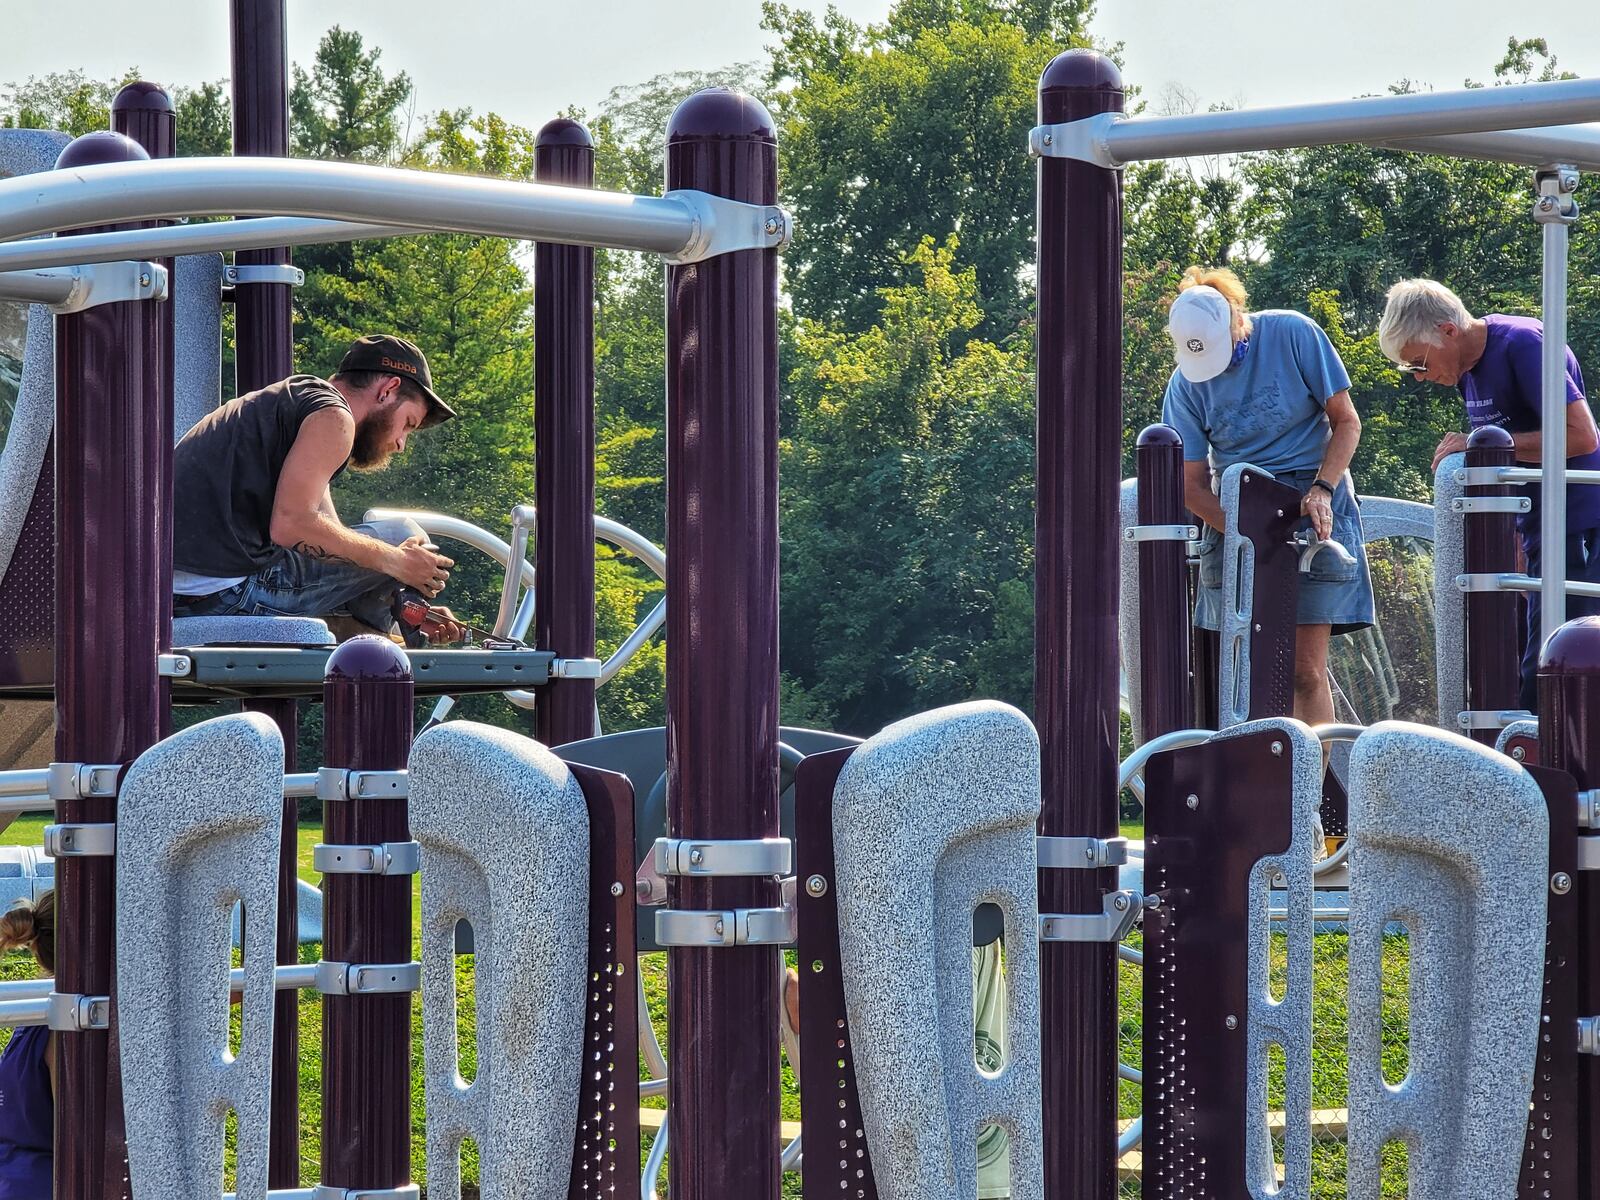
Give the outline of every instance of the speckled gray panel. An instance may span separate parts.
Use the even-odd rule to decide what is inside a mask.
[[[241,645],[264,644],[310,646],[333,645],[335,640],[326,623],[322,619],[307,617],[217,616],[173,618],[173,647],[178,648],[211,645]]]
[[[1122,671],[1121,682],[1123,707],[1130,713],[1133,741],[1136,747],[1143,742],[1140,697],[1141,674],[1139,632],[1138,545],[1126,540],[1125,533],[1138,524],[1137,479],[1127,479],[1122,482],[1120,494],[1120,527],[1124,536],[1119,537],[1119,563],[1120,583],[1118,625]]]
[[[1224,535],[1221,549],[1222,605],[1219,651],[1219,725],[1223,730],[1248,719],[1251,686],[1250,661],[1255,555],[1255,546],[1238,528],[1240,481],[1246,472],[1269,479],[1274,478],[1270,473],[1246,463],[1239,463],[1227,468],[1223,473],[1219,497],[1225,516]]]
[[[1041,803],[1037,735],[1022,713],[997,702],[975,702],[937,710],[893,724],[855,750],[836,784],[833,815],[842,977],[866,1135],[882,1200],[972,1200],[976,1195],[976,1131],[990,1122],[1009,1130],[1013,1200],[1037,1200],[1043,1195],[1039,1010],[1036,825]],[[972,917],[978,904],[999,904],[1006,920],[1006,1064],[997,1076],[983,1076],[974,1064]]]
[[[1435,513],[1432,505],[1389,497],[1361,495],[1358,499],[1361,513],[1365,544],[1369,546],[1376,542],[1393,537],[1406,537],[1419,538],[1431,542],[1435,535]]]
[[[419,737],[410,757],[410,818],[413,837],[421,844],[424,1046],[429,1196],[435,1200],[460,1200],[460,1142],[470,1136],[478,1146],[484,1200],[547,1200],[567,1194],[577,1122],[587,992],[589,827],[584,794],[565,764],[540,744],[508,731],[468,722],[450,722]],[[463,1087],[459,1071],[455,968],[455,929],[465,919],[474,934],[478,1063],[474,1082]]]
[[[1537,720],[1531,719],[1524,719],[1512,722],[1501,730],[1497,738],[1495,748],[1498,752],[1506,753],[1509,742],[1515,738],[1521,737],[1530,738],[1537,742],[1539,735],[1539,724]]]
[[[1451,732],[1387,721],[1370,729],[1355,743],[1350,767],[1349,1117],[1348,1195],[1354,1200],[1378,1200],[1381,1150],[1391,1140],[1407,1142],[1410,1200],[1513,1197],[1517,1191],[1539,1035],[1545,943],[1548,823],[1544,797],[1530,775],[1509,758]],[[1383,1080],[1381,1012],[1384,929],[1392,921],[1404,922],[1409,939],[1409,1072],[1397,1088]]]
[[[283,742],[275,722],[260,714],[238,714],[206,721],[174,735],[142,755],[126,773],[118,802],[118,850],[116,903],[118,1014],[130,1174],[134,1200],[213,1197],[222,1192],[226,1111],[238,1113],[237,1196],[242,1200],[266,1198],[278,862],[282,807]],[[234,902],[243,902],[246,915],[241,1045],[237,1057],[228,1057],[230,926]]]
[[[223,264],[220,254],[182,256],[175,260],[173,288],[175,351],[173,392],[175,438],[179,438],[202,417],[219,406],[221,386],[221,287]]]
[[[1452,502],[1464,494],[1464,488],[1454,480],[1455,472],[1465,466],[1465,454],[1448,455],[1440,464],[1434,479],[1435,517],[1434,547],[1435,645],[1439,726],[1451,730],[1458,728],[1458,716],[1466,707],[1465,670],[1465,599],[1455,580],[1465,571],[1463,515],[1451,510]]]

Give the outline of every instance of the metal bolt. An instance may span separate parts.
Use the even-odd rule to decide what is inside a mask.
[[[777,235],[781,228],[781,224],[776,217],[768,217],[765,222],[764,227],[766,234],[771,235]]]
[[[1199,797],[1195,794],[1190,794],[1186,800],[1187,806],[1192,810],[1198,809],[1199,804]]]
[[[1043,137],[1043,141],[1044,145],[1048,146],[1053,144],[1053,134],[1046,132]]]
[[[806,880],[806,892],[813,897],[820,897],[827,893],[828,887],[828,881],[819,874],[813,874]]]
[[[1566,872],[1557,872],[1551,876],[1550,885],[1551,890],[1558,895],[1566,895],[1572,887],[1572,879]]]
[[[1282,518],[1285,514],[1284,510],[1280,508],[1276,510],[1276,517]]]
[[[1556,211],[1557,203],[1553,197],[1543,197],[1539,202],[1539,211],[1548,213]]]
[[[1526,748],[1520,745],[1514,745],[1511,749],[1511,755],[1513,759],[1520,762],[1526,760]]]
[[[1285,747],[1281,741],[1273,741],[1270,746],[1270,751],[1275,756],[1281,756]]]
[[[1114,897],[1113,904],[1114,908],[1118,911],[1126,911],[1129,905],[1129,901],[1127,896],[1120,894]]]
[[[1239,1023],[1235,1015],[1229,1014],[1225,1020],[1225,1025],[1228,1030],[1236,1030]]]
[[[610,890],[612,897],[619,897],[623,895],[624,891],[624,885],[620,882],[614,882],[611,886]]]
[[[714,931],[718,936],[723,936],[725,927],[723,921],[719,919],[715,922]]]
[[[151,282],[151,275],[147,272],[141,272],[139,279],[139,285],[142,287],[149,287]]]
[[[1259,623],[1254,623],[1254,632],[1259,633],[1262,631],[1262,625]]]
[[[691,851],[690,858],[691,864],[698,865],[703,862],[703,852],[697,849]]]

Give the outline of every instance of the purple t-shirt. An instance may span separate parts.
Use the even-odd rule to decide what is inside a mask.
[[[53,1099],[45,1057],[50,1031],[41,1025],[17,1028],[0,1057],[0,1200],[49,1200],[52,1193]]]
[[[1486,346],[1478,363],[1461,377],[1459,388],[1464,398],[1469,425],[1473,428],[1494,424],[1514,433],[1537,431],[1541,428],[1542,322],[1533,318],[1492,314],[1484,318],[1488,328]],[[1586,485],[1568,485],[1567,520],[1568,530],[1573,532],[1600,527],[1600,488]],[[1569,347],[1566,352],[1566,392],[1568,404],[1586,402],[1580,366]],[[1533,503],[1532,511],[1518,516],[1518,528],[1525,534],[1538,535],[1540,494],[1537,483],[1525,488]],[[1588,454],[1568,459],[1569,469],[1600,469],[1600,447]]]

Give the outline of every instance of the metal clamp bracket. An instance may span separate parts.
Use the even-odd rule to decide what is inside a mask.
[[[1519,514],[1531,511],[1532,503],[1531,498],[1524,496],[1465,496],[1454,498],[1451,503],[1451,512],[1466,514]]]
[[[1502,573],[1469,573],[1456,575],[1456,584],[1459,590],[1465,593],[1505,591],[1527,591],[1538,592],[1541,581],[1525,574],[1513,572]]]
[[[47,1024],[50,1030],[68,1032],[109,1029],[111,1001],[109,996],[51,992],[47,1004]]]
[[[315,989],[325,995],[358,995],[408,993],[421,990],[421,964],[417,962],[394,964],[355,964],[325,960],[316,964]]]
[[[182,654],[159,654],[157,658],[158,676],[169,678],[182,678],[187,677],[193,672],[193,660],[191,656]]]
[[[1577,837],[1577,847],[1576,866],[1578,870],[1585,871],[1600,870],[1600,836]]]
[[[420,844],[414,841],[362,845],[316,844],[313,849],[313,868],[323,874],[391,875],[396,876],[417,874],[420,868]]]
[[[597,680],[601,677],[602,661],[596,658],[555,658],[549,664],[548,672],[550,680]]]
[[[1106,893],[1103,898],[1103,911],[1099,914],[1039,914],[1039,939],[1045,942],[1071,942],[1120,943],[1131,929],[1144,907],[1143,897],[1129,889]]]
[[[1581,176],[1577,169],[1564,165],[1553,165],[1535,171],[1535,181],[1540,195],[1534,206],[1533,217],[1537,224],[1572,224],[1578,219],[1579,209],[1575,195]]]
[[[44,303],[53,314],[66,315],[113,303],[168,299],[168,280],[166,269],[159,264],[141,261],[120,261],[38,269],[7,274],[21,285],[14,298],[32,298]],[[11,294],[12,290],[0,283],[0,294]]]
[[[387,1189],[347,1188],[318,1183],[311,1191],[314,1200],[420,1200],[420,1186],[414,1183]]]
[[[1577,1053],[1584,1055],[1600,1055],[1600,1017],[1590,1016],[1577,1018]]]
[[[676,189],[665,192],[665,197],[683,204],[690,210],[693,221],[693,231],[689,242],[678,253],[661,256],[665,262],[675,265],[693,263],[735,251],[776,249],[787,245],[792,235],[793,218],[782,208],[775,205],[760,205],[741,202],[693,189]]]
[[[1524,710],[1465,710],[1457,714],[1457,725],[1462,731],[1502,729],[1517,721],[1534,719],[1532,714]]]
[[[656,913],[655,935],[658,945],[684,947],[721,947],[751,945],[789,945],[796,938],[795,915],[792,907],[701,911],[662,909]]]
[[[680,838],[659,838],[654,844],[653,854],[656,871],[663,876],[740,877],[784,876],[790,873],[793,855],[792,842],[785,838],[731,840],[711,840]]]
[[[331,767],[318,768],[314,795],[318,800],[329,801],[380,798],[403,799],[408,797],[408,773],[405,769],[391,771],[359,770]]]
[[[1499,486],[1511,483],[1504,475],[1510,468],[1499,466],[1459,467],[1453,474],[1455,483],[1462,486]]]
[[[1126,165],[1115,159],[1109,148],[1106,131],[1126,117],[1118,113],[1102,113],[1075,121],[1037,126],[1030,130],[1028,150],[1032,158],[1059,158],[1087,162],[1105,168],[1119,169]]]
[[[1122,837],[1103,839],[1087,837],[1039,836],[1037,840],[1038,868],[1093,869],[1120,866],[1128,862],[1128,840]]]
[[[229,265],[224,268],[223,281],[225,286],[257,284],[285,284],[296,288],[305,283],[305,271],[287,264],[256,264],[239,266]]]
[[[120,764],[89,764],[65,762],[53,762],[47,768],[47,797],[55,801],[95,798],[115,798],[118,793],[118,782],[122,768]]]
[[[1600,829],[1600,789],[1583,789],[1578,792],[1578,812],[1577,823],[1580,828]]]
[[[112,823],[89,824],[54,824],[46,826],[43,832],[43,844],[46,855],[53,858],[70,857],[113,857],[116,851],[116,825]]]
[[[1132,526],[1124,531],[1124,540],[1133,543],[1174,541],[1188,542],[1198,538],[1200,534],[1198,526],[1177,524]]]

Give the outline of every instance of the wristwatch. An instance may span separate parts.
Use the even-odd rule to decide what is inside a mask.
[[[1319,477],[1313,480],[1311,486],[1325,490],[1331,498],[1336,495],[1336,486],[1329,483]]]

